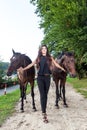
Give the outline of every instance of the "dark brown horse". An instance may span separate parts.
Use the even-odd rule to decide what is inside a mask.
[[[56,102],[55,106],[58,108],[59,108],[58,101],[60,100],[60,96],[62,99],[61,90],[62,89],[63,98],[64,106],[67,107],[68,107],[67,102],[66,104],[65,90],[65,86],[67,74],[69,74],[71,78],[72,77],[76,77],[75,62],[74,56],[73,53],[67,52],[65,53],[61,53],[61,54],[58,58],[57,56],[56,62],[58,62],[66,71],[67,72],[62,71],[55,67],[54,66],[52,72],[54,83],[55,81],[56,89]]]
[[[32,102],[33,110],[36,111],[35,103],[34,98],[34,83],[35,73],[35,69],[36,68],[32,67],[28,70],[24,71],[23,76],[22,74],[22,78],[18,73],[19,85],[20,83],[20,89],[21,103],[21,110],[23,113],[24,109],[24,100],[26,97],[26,91],[28,82],[29,82],[31,86],[31,90]],[[16,72],[18,68],[23,67],[24,68],[25,67],[32,62],[30,58],[24,54],[18,53],[13,50],[13,55],[11,59],[10,60],[10,65],[7,72],[7,76],[11,76],[15,70]]]

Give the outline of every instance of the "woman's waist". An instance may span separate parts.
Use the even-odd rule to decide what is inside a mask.
[[[38,74],[38,76],[50,76],[52,74],[46,73],[44,74]]]

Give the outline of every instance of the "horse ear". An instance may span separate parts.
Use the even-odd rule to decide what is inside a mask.
[[[14,55],[15,53],[14,49],[13,48],[12,51]]]
[[[61,64],[63,62],[66,56],[64,54],[61,58]]]
[[[72,55],[75,56],[75,52],[73,51],[72,50]]]

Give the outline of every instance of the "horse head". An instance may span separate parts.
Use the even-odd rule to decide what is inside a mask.
[[[62,54],[64,55],[60,55],[62,56],[58,59],[61,66],[64,67],[64,68],[70,76],[71,77],[76,77],[76,72],[75,65],[75,61],[74,54],[70,52],[66,52],[64,53]]]
[[[13,55],[10,60],[10,64],[8,69],[7,72],[7,76],[11,76],[13,72],[17,70],[19,67],[23,66],[22,57],[21,59],[22,54],[17,52],[15,52],[12,48],[13,54]]]

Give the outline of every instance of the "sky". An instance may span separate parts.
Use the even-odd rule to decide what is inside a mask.
[[[37,13],[36,15],[35,12],[36,7],[32,5],[29,1],[30,0],[0,0],[0,60],[1,60],[5,62],[10,62],[10,58],[11,58],[13,54],[12,51],[13,48],[15,52],[20,52],[20,53],[28,55],[32,60],[35,60],[36,56],[37,56],[38,50],[40,44],[43,39],[44,34],[43,33],[43,29],[42,31],[39,27],[40,19],[41,18],[37,17]]]

